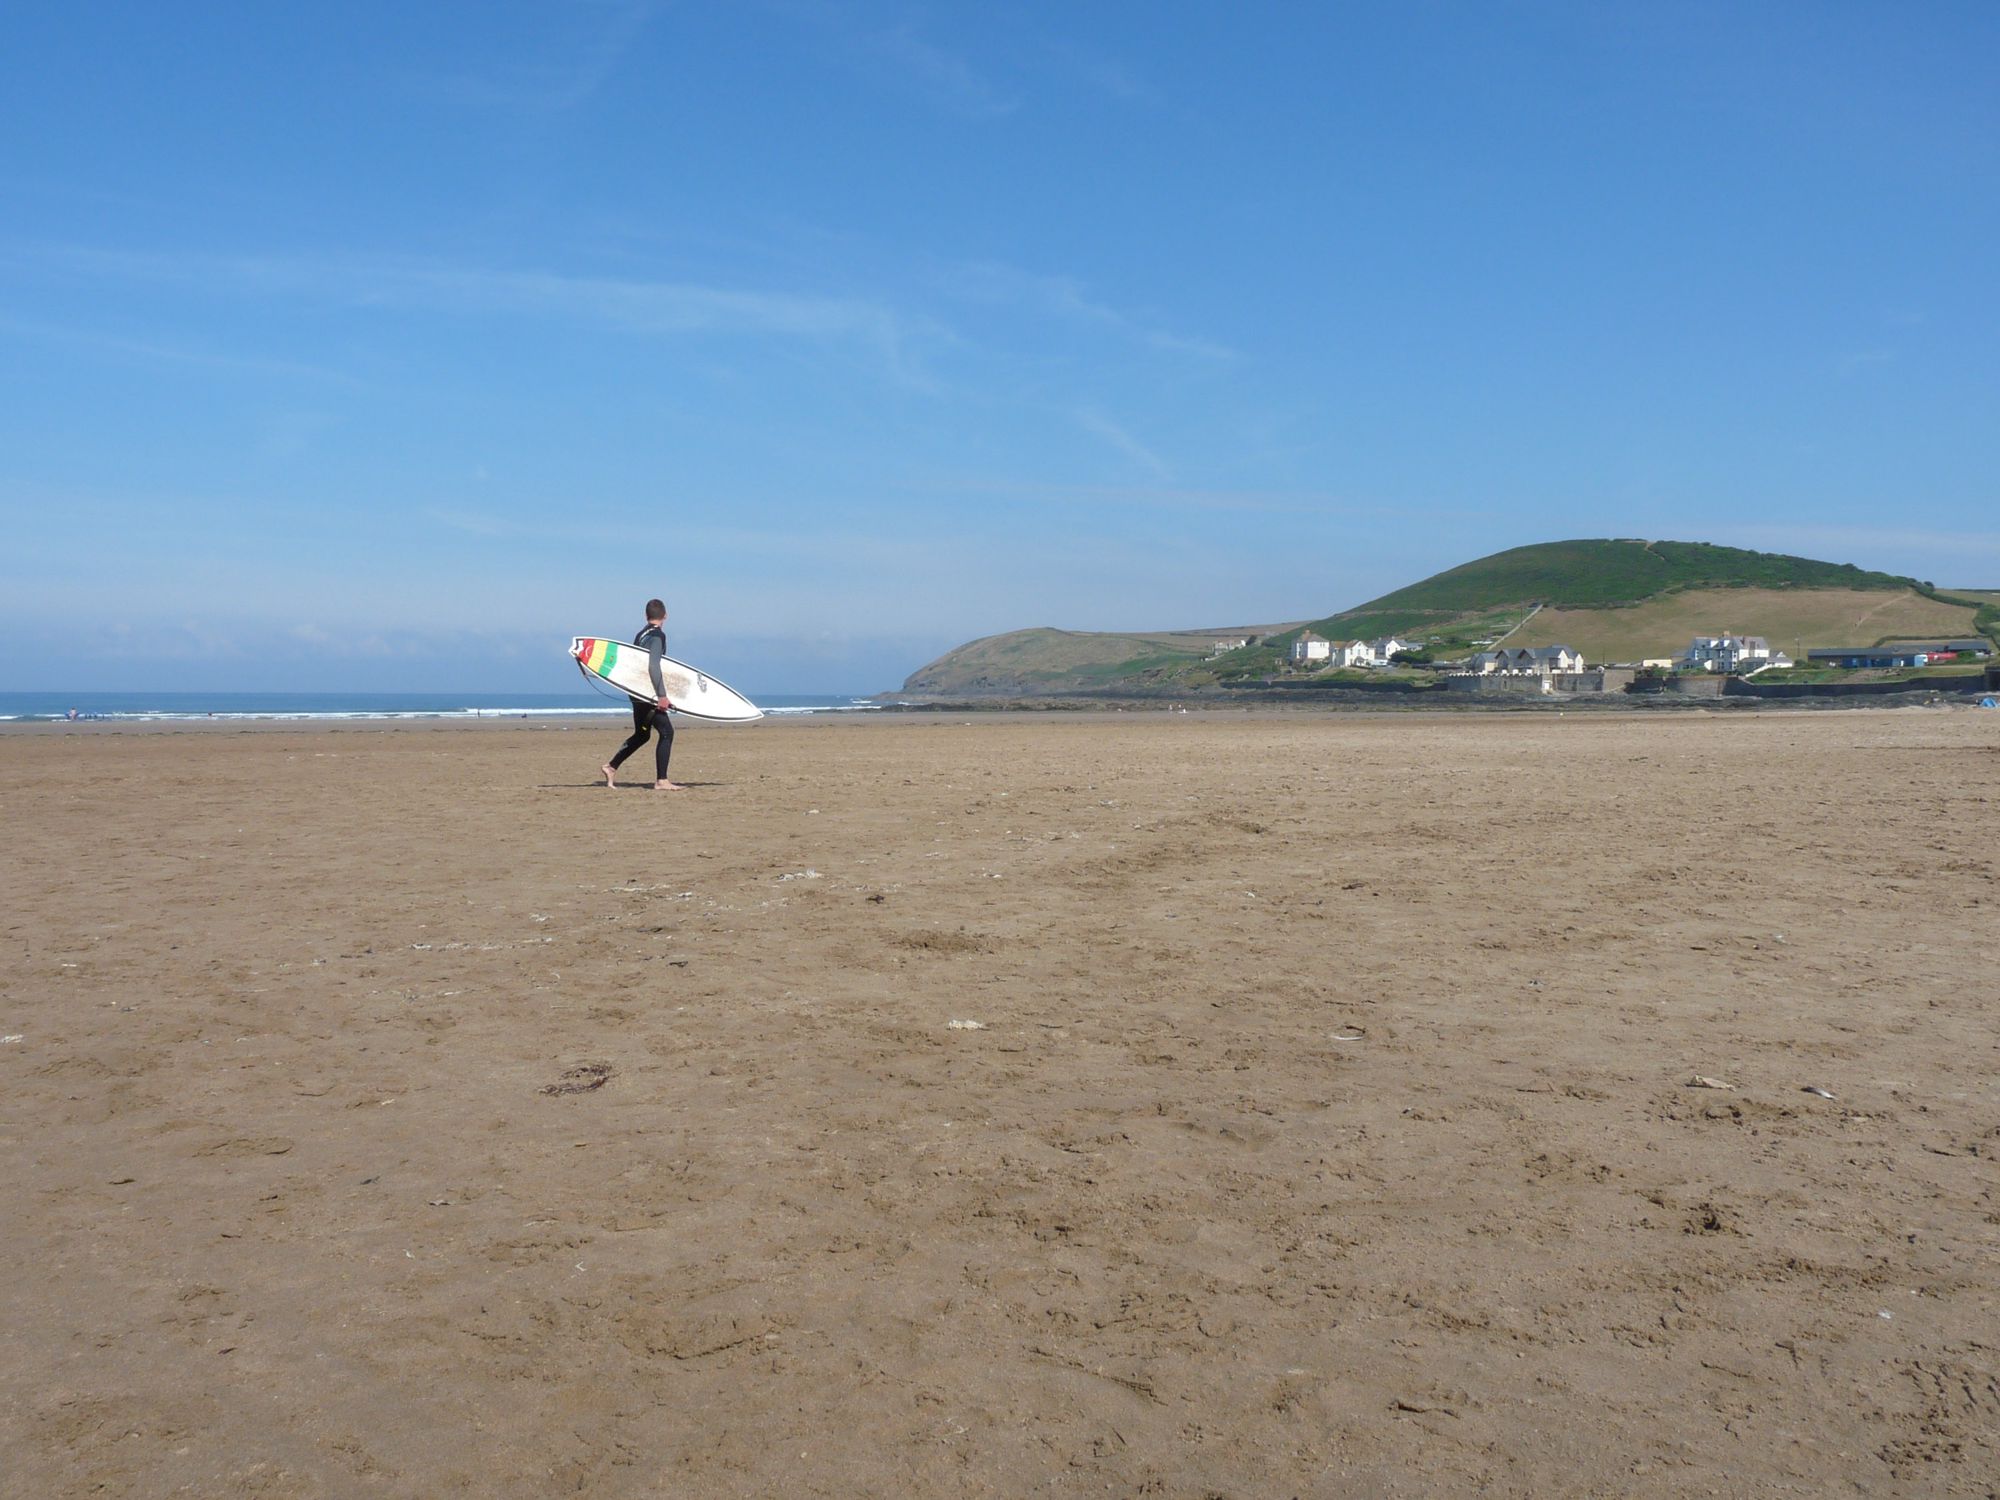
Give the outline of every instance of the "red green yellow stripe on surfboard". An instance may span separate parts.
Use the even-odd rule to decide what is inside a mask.
[[[616,642],[602,639],[587,639],[579,643],[578,661],[589,670],[600,675],[607,674],[616,664],[620,648]]]

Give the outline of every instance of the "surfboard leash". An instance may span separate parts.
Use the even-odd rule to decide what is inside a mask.
[[[622,699],[627,702],[637,701],[630,694],[608,691],[600,678],[585,668],[580,660],[572,657],[574,664],[595,693],[612,701],[618,701]]]

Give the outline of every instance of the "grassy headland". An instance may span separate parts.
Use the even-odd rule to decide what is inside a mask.
[[[1448,661],[1503,637],[1512,645],[1569,645],[1594,662],[1665,656],[1684,650],[1693,634],[1730,632],[1761,635],[1783,650],[1983,633],[2000,640],[2000,593],[1940,591],[1928,581],[1821,560],[1693,542],[1587,539],[1528,545],[1476,560],[1303,625],[1122,634],[1033,629],[987,637],[957,648],[911,675],[903,691],[942,696],[1020,696],[1056,693],[1182,692],[1265,680],[1285,671],[1285,650],[1307,628],[1332,640],[1418,637],[1434,659]],[[1241,636],[1256,638],[1247,647],[1216,653],[1216,642]],[[1325,673],[1330,686],[1344,674]]]

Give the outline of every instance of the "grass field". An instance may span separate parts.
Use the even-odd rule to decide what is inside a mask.
[[[1890,638],[1970,636],[1975,633],[1971,608],[1944,604],[1911,591],[1734,588],[1686,591],[1621,609],[1543,609],[1508,641],[1509,646],[1570,645],[1592,660],[1634,660],[1683,652],[1694,635],[1732,633],[1765,636],[1775,648],[1798,656],[1801,644],[1806,648],[1871,644]]]
[[[1756,674],[1758,683],[1861,683],[1891,681],[1906,681],[1918,686],[1943,680],[1984,677],[1984,666],[1980,663],[1961,663],[1922,668],[1849,669],[1831,668],[1772,669]]]

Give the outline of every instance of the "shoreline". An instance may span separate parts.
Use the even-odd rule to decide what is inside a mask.
[[[746,724],[717,724],[696,720],[676,720],[676,732],[754,734],[782,725],[885,725],[931,721],[1126,723],[1160,719],[1234,723],[1340,721],[1442,722],[1494,718],[1579,717],[1612,722],[1707,716],[1766,718],[1826,714],[1901,714],[1916,710],[1978,710],[1977,698],[1970,694],[1950,697],[1909,695],[1909,701],[1788,699],[1782,700],[1662,698],[1600,700],[1482,699],[1477,701],[1365,704],[1265,702],[1230,704],[1159,701],[989,700],[887,705],[878,708],[787,713]],[[202,719],[90,719],[74,721],[0,721],[0,739],[147,735],[485,733],[512,731],[622,737],[617,716],[582,722],[579,716],[525,714],[500,717],[254,717]]]
[[[1985,682],[1925,683],[1888,691],[1758,693],[1702,692],[1586,692],[1547,694],[1488,692],[1262,689],[1220,694],[1206,690],[1177,695],[1165,692],[943,696],[880,694],[839,704],[773,705],[760,722],[895,719],[936,715],[1019,716],[1164,715],[1313,717],[1517,715],[1521,714],[1654,715],[1679,711],[1776,712],[1974,706],[2000,692],[1989,673]],[[74,720],[44,714],[0,715],[0,735],[80,731],[205,731],[254,729],[531,727],[536,729],[612,727],[625,717],[625,707],[564,707],[347,709],[241,708],[209,712],[151,707],[99,710]],[[676,718],[677,728],[710,727],[703,719]]]

